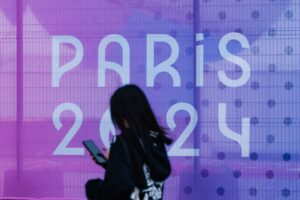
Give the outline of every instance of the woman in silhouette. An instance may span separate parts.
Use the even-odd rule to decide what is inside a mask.
[[[116,90],[110,100],[110,108],[112,121],[116,127],[120,130],[121,134],[117,136],[115,140],[111,145],[109,158],[105,166],[106,170],[104,180],[97,179],[88,181],[86,185],[86,194],[89,199],[112,200],[127,200],[132,199],[163,200],[163,192],[164,182],[171,173],[171,166],[166,152],[165,145],[171,144],[172,140],[166,136],[164,129],[158,124],[157,120],[143,91],[137,85],[126,85]]]

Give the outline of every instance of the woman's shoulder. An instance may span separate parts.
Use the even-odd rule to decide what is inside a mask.
[[[123,147],[123,143],[124,139],[122,135],[116,135],[118,136],[114,136],[111,141],[111,150],[116,149],[114,148],[119,148]]]
[[[122,134],[115,136],[112,141],[110,150],[113,154],[113,152],[120,153],[122,153],[127,152],[130,145],[128,144],[128,140],[130,140],[130,138],[128,139],[126,135],[122,133]]]

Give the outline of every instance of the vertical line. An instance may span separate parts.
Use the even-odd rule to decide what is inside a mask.
[[[198,119],[194,134],[194,147],[196,148],[200,148],[200,120],[200,101],[199,103],[200,97],[200,90],[196,85],[196,55],[197,57],[196,50],[197,45],[196,38],[196,34],[197,34],[199,30],[200,14],[199,12],[200,6],[199,0],[193,0],[193,38],[194,52],[193,56],[194,72],[194,91],[193,89],[194,95],[194,105],[198,115]],[[200,170],[200,157],[194,157],[194,181],[195,191],[199,191],[199,180],[200,176],[198,175]],[[201,148],[200,150],[200,155],[201,153]]]
[[[22,135],[23,119],[23,0],[16,0],[16,19],[17,23],[16,30],[16,60],[17,58],[16,65],[17,63],[16,70],[16,76],[17,80],[16,81],[17,85],[16,90],[17,88],[16,105],[16,112],[17,116],[16,119],[16,163],[17,179],[18,183],[20,178],[20,173],[22,170],[23,166],[21,154],[22,147],[22,143],[21,139]],[[19,186],[17,189],[17,194],[19,190]]]

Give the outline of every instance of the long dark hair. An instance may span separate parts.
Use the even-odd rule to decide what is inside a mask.
[[[114,124],[118,126],[123,134],[128,129],[124,122],[125,119],[130,129],[132,129],[135,134],[142,139],[145,140],[147,139],[147,134],[152,131],[159,133],[159,138],[163,143],[167,144],[171,144],[173,140],[166,136],[166,131],[159,124],[143,91],[137,86],[132,84],[128,84],[117,89],[112,96],[110,100],[110,105],[111,117]]]

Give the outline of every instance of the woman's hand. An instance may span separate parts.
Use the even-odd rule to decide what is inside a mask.
[[[106,148],[102,148],[103,154],[99,154],[98,156],[102,156],[103,157],[107,160],[109,159],[109,152]],[[104,163],[99,163],[97,160],[97,159],[94,155],[90,153],[90,155],[92,158],[92,159],[97,165],[102,166],[103,164]]]
[[[109,158],[109,152],[106,148],[102,148],[103,153],[104,157],[108,160]]]
[[[100,165],[100,162],[99,164],[97,160],[90,152],[90,155],[93,161],[98,165]]]

